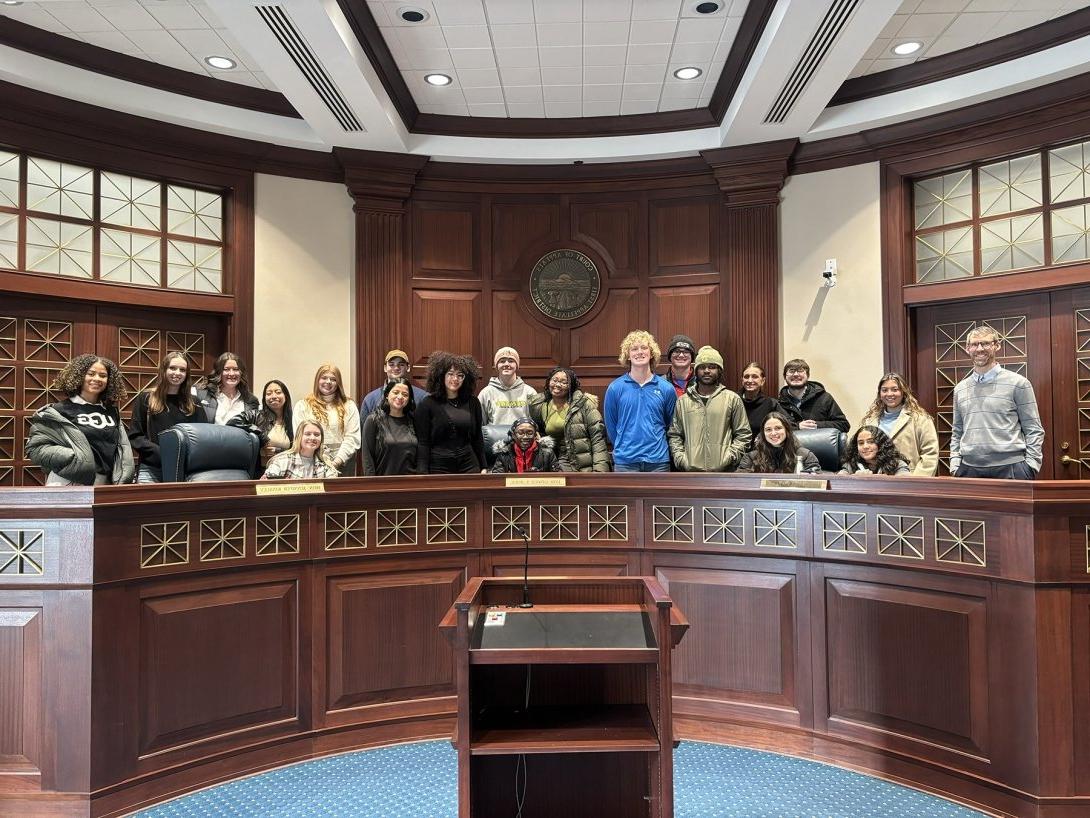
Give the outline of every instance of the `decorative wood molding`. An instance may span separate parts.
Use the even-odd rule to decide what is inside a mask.
[[[829,103],[830,107],[870,98],[926,84],[1006,62],[1063,44],[1090,34],[1090,9],[1082,9],[1061,17],[972,46],[937,56],[923,59],[911,64],[846,80]]]
[[[0,17],[0,44],[71,66],[129,82],[210,102],[286,117],[302,118],[287,98],[277,92],[220,79],[134,57],[22,23],[7,17]]]
[[[335,148],[334,155],[344,169],[344,181],[355,201],[357,213],[366,210],[377,210],[403,213],[406,203],[413,190],[417,176],[430,160],[425,156]]]
[[[739,205],[778,204],[780,191],[788,174],[788,161],[798,144],[797,138],[777,141],[702,151],[701,156],[710,167],[721,190],[724,194],[724,203],[730,206]]]

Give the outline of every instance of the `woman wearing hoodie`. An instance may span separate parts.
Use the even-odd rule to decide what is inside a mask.
[[[491,378],[488,384],[478,395],[482,410],[484,425],[502,424],[509,425],[519,418],[525,416],[528,401],[538,393],[518,376],[520,361],[519,353],[513,347],[505,346],[497,350],[494,356],[494,364],[498,375]]]
[[[535,423],[540,433],[553,438],[557,455],[564,471],[611,472],[610,459],[602,416],[598,410],[596,397],[581,392],[579,381],[572,369],[559,367],[552,370],[545,379],[546,391],[531,398],[526,412]]]

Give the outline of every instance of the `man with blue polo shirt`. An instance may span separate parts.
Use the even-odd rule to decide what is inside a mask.
[[[669,381],[653,372],[662,352],[651,334],[640,329],[629,333],[622,342],[618,361],[630,370],[611,383],[605,394],[604,417],[607,434],[613,446],[614,469],[618,472],[670,471],[670,456],[666,435],[672,421],[677,395]]]

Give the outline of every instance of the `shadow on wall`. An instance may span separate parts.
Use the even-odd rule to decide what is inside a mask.
[[[809,341],[812,330],[816,327],[820,320],[824,305],[829,293],[832,288],[820,286],[805,320],[805,328],[802,340]]]

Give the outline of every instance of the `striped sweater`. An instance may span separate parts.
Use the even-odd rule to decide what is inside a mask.
[[[1042,466],[1044,434],[1032,385],[1026,378],[997,364],[993,369],[981,376],[974,372],[955,386],[953,420],[950,444],[950,470],[954,473],[963,460],[968,466],[981,467],[1002,466],[1024,461],[1037,472]]]

